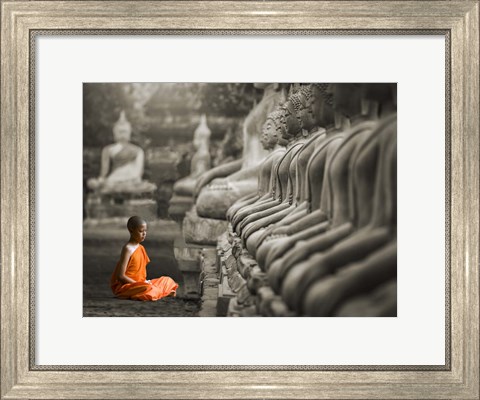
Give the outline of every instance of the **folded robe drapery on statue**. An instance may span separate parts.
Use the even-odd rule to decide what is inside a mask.
[[[167,296],[174,295],[179,285],[170,277],[164,276],[155,279],[151,279],[150,283],[146,282],[146,266],[150,261],[145,249],[140,243],[129,259],[125,273],[126,276],[136,281],[135,283],[121,283],[116,277],[119,264],[116,267],[111,279],[111,287],[114,294],[119,298],[146,301],[155,301]]]

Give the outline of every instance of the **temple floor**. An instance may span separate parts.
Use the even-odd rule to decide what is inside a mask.
[[[106,224],[84,224],[83,247],[83,317],[163,317],[183,316],[190,317],[197,316],[200,306],[199,301],[176,298],[165,298],[155,302],[144,302],[118,299],[114,297],[110,289],[110,278],[117,262],[122,246],[128,239],[128,233],[122,223],[111,222]],[[147,240],[143,243],[151,260],[147,270],[147,279],[166,275],[178,282],[182,288],[183,279],[173,252],[173,245],[175,238],[182,234],[179,227],[174,221],[159,220],[149,224]]]

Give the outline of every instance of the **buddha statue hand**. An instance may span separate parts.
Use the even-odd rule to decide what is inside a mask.
[[[220,165],[209,170],[203,173],[199,176],[195,185],[194,192],[194,197],[197,198],[201,191],[203,187],[204,187],[217,178],[222,178],[227,176],[239,170],[241,166],[241,160],[237,160],[224,164]]]
[[[209,190],[220,191],[226,191],[233,190],[233,188],[228,181],[224,180],[217,180],[217,179],[208,184],[207,187]]]

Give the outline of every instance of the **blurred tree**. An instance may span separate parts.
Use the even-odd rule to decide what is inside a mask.
[[[142,132],[146,131],[148,123],[144,116],[144,105],[148,100],[155,90],[155,84],[119,83],[85,83],[83,86],[83,134],[85,147],[102,147],[113,142],[113,135],[112,130],[113,126],[118,119],[121,111],[125,110],[127,118],[130,122],[132,126],[132,141],[136,142],[141,145],[143,144]]]
[[[252,83],[203,83],[198,86],[199,111],[208,115],[214,114],[228,116],[226,117],[246,116],[253,106],[259,99],[259,94]]]

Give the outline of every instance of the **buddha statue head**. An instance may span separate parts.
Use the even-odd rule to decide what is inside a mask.
[[[194,132],[193,143],[195,150],[197,150],[201,147],[208,147],[211,134],[211,130],[208,128],[207,123],[206,115],[202,113],[199,124]]]
[[[281,118],[282,110],[279,108],[269,114],[263,126],[262,130],[262,134],[260,140],[265,150],[269,150],[273,149],[278,142],[281,135],[280,116]]]
[[[297,115],[297,111],[300,101],[298,92],[289,96],[288,100],[282,105],[283,113],[283,122],[286,130],[285,135],[290,138],[287,140],[291,140],[298,136],[302,131],[302,124],[299,115]]]
[[[326,127],[330,125],[334,122],[333,101],[333,96],[331,88],[332,84],[324,83],[315,83],[311,85],[310,109],[311,110],[314,126],[319,126]]]
[[[296,96],[292,96],[293,104],[298,118],[302,128],[306,134],[316,127],[322,125],[320,120],[316,119],[318,116],[318,111],[315,115],[314,110],[314,106],[323,105],[323,99],[314,99],[313,84],[309,84],[307,85],[302,85],[298,91]]]
[[[127,119],[124,111],[122,110],[119,118],[113,127],[113,133],[114,141],[118,143],[128,143],[131,138],[132,128],[130,123]]]
[[[333,106],[334,110],[347,117],[350,118],[360,115],[362,112],[361,102],[363,93],[362,85],[358,83],[336,83],[331,85],[331,91],[333,95]]]
[[[384,111],[391,111],[396,108],[396,94],[397,87],[396,83],[366,83],[362,85],[363,94],[363,98],[367,101],[372,102],[376,104],[380,107],[380,112],[383,114]]]

